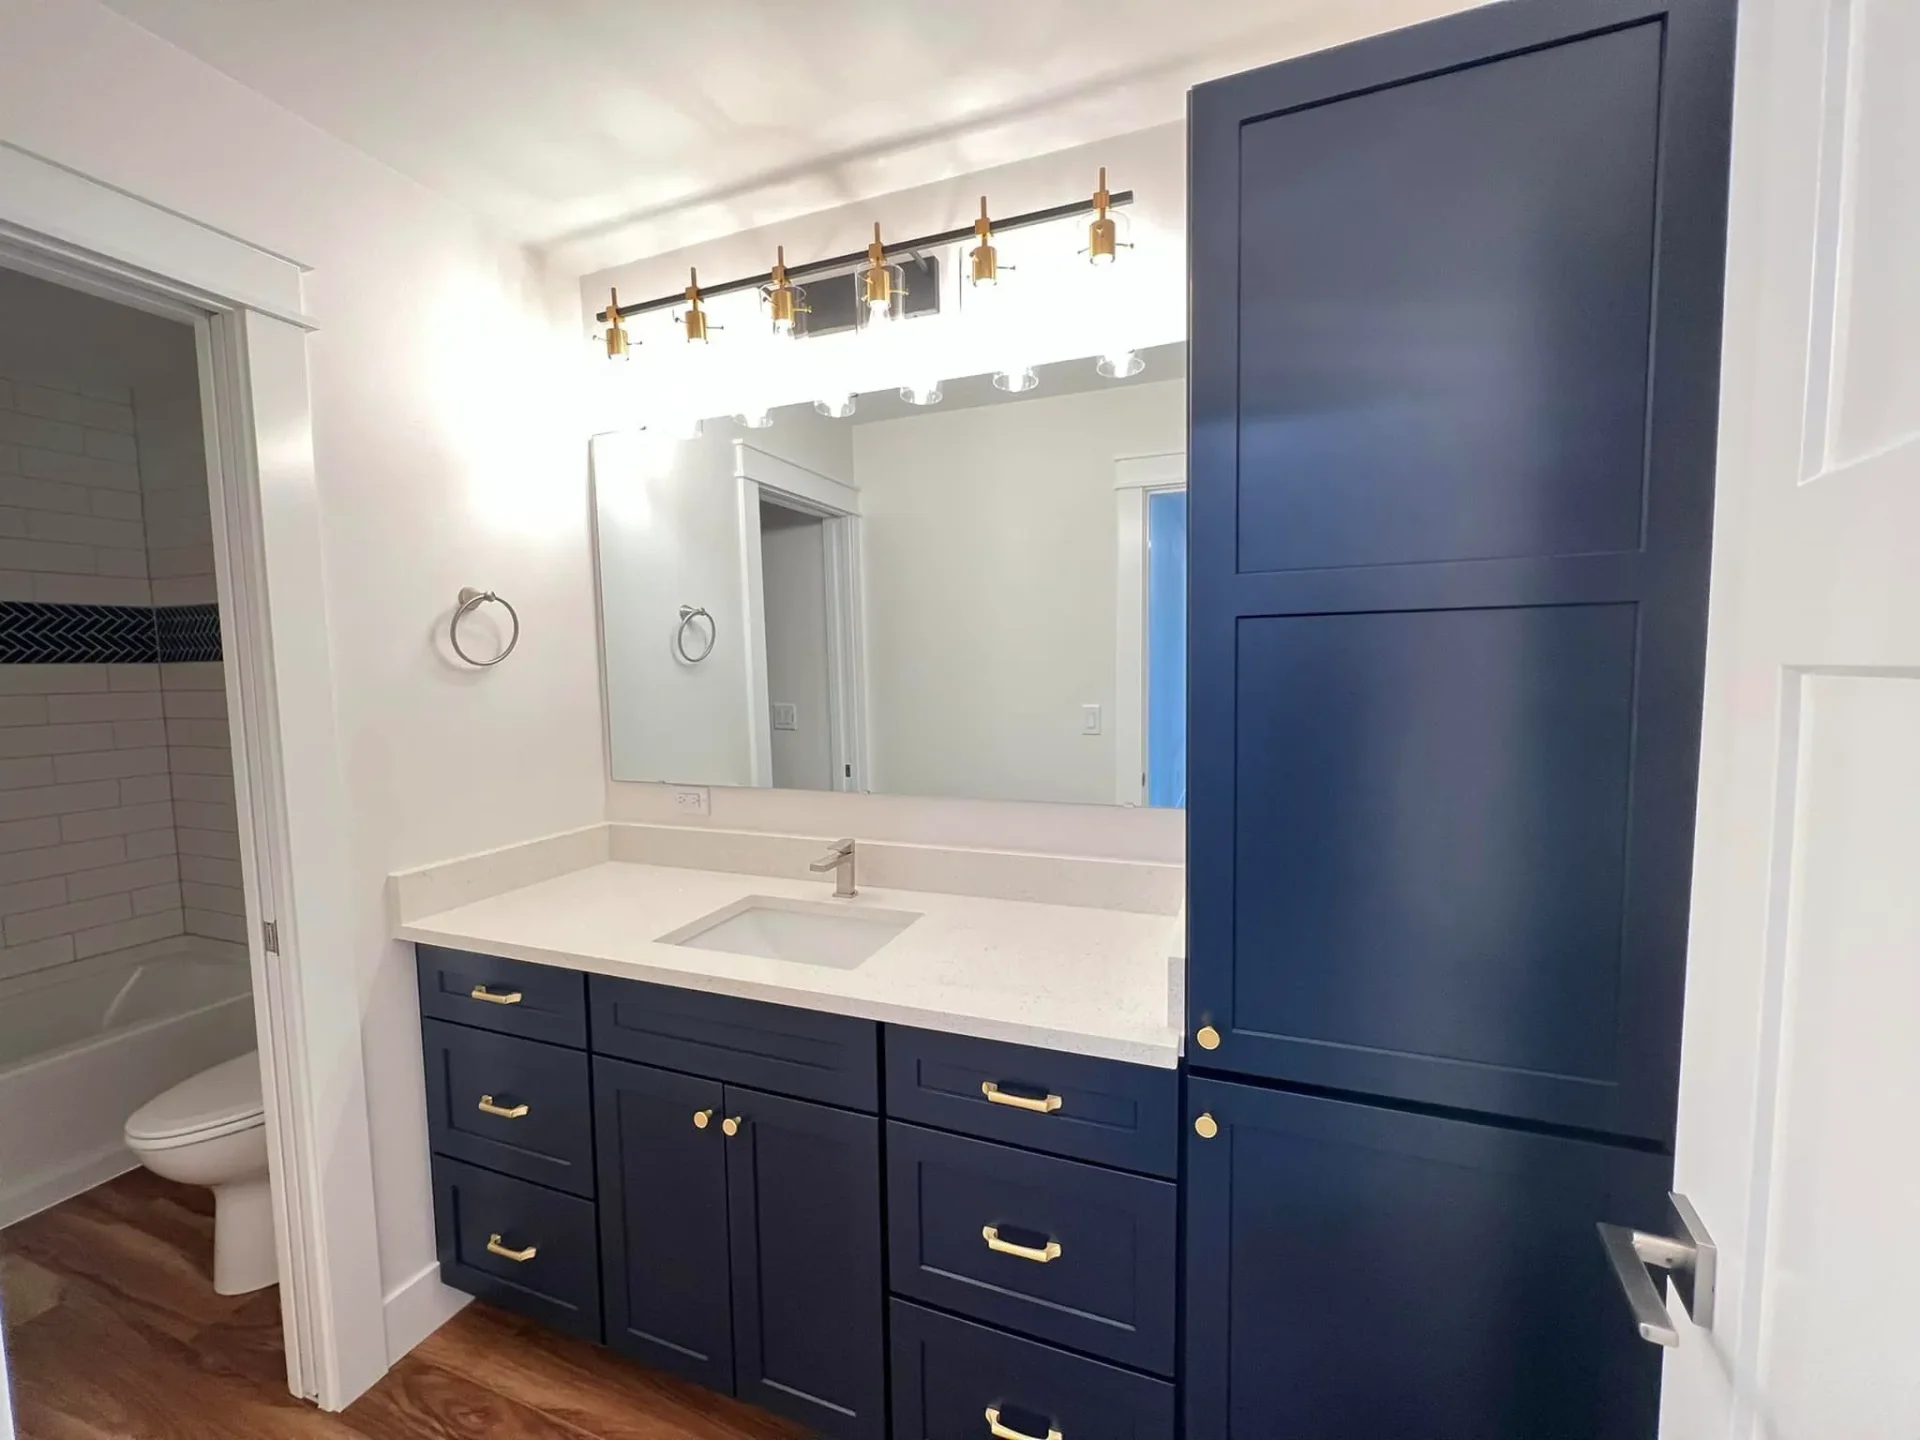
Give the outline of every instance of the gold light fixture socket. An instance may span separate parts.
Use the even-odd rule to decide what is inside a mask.
[[[617,289],[612,289],[607,309],[608,325],[604,336],[607,359],[627,359],[630,352],[630,339],[624,327],[620,313]]]
[[[796,335],[799,329],[798,317],[811,311],[803,302],[804,292],[790,283],[784,261],[784,246],[776,247],[776,261],[770,273],[770,280],[763,292],[774,331],[783,335]]]
[[[1089,226],[1088,253],[1090,264],[1111,264],[1117,257],[1119,242],[1116,222],[1109,212],[1111,198],[1107,185],[1107,172],[1105,167],[1100,167],[1098,187],[1092,198],[1096,216]]]
[[[706,343],[709,338],[708,318],[702,308],[701,296],[697,281],[697,269],[690,268],[690,282],[685,292],[688,308],[681,317],[688,343]]]
[[[983,194],[980,201],[980,215],[973,226],[980,242],[970,253],[971,281],[974,285],[997,284],[998,268],[997,250],[992,243],[992,233],[986,198]]]
[[[868,248],[869,264],[864,273],[865,301],[869,309],[890,309],[893,302],[895,288],[882,241],[880,223],[875,221],[873,241]],[[903,285],[899,293],[905,294]]]

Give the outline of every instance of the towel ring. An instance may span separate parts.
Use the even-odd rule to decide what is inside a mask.
[[[679,610],[680,623],[675,633],[674,646],[681,659],[688,664],[698,664],[710,656],[717,641],[717,625],[710,613],[703,607],[682,605]],[[707,621],[708,631],[705,647],[697,655],[688,653],[686,642],[687,629],[692,622],[702,617]]]
[[[512,653],[520,637],[520,623],[516,611],[512,605],[492,591],[482,591],[464,586],[458,593],[458,606],[449,623],[449,639],[452,647],[461,660],[479,669],[497,665]],[[458,637],[459,622],[480,605],[487,602],[498,603],[507,610],[512,624],[510,638],[500,653],[490,660],[475,659],[462,647]]]

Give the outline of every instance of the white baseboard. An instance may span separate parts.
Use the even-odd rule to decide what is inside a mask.
[[[435,1261],[389,1292],[384,1298],[384,1313],[389,1363],[396,1363],[462,1309],[472,1298],[441,1284],[438,1266]]]
[[[138,1167],[138,1163],[124,1145],[116,1143],[51,1173],[43,1173],[19,1185],[0,1190],[0,1230],[8,1227]]]

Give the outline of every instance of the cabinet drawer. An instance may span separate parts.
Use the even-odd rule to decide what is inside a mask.
[[[892,1122],[888,1126],[889,1238],[893,1289],[901,1293],[1028,1334],[1165,1375],[1174,1373],[1176,1186],[1165,1182]]]
[[[429,945],[416,945],[421,1015],[576,1048],[586,1046],[585,977],[579,972]]]
[[[436,1235],[441,1278],[448,1286],[597,1343],[601,1337],[600,1277],[595,1208],[592,1202],[437,1156],[433,1160]]]
[[[895,1299],[892,1303],[893,1440],[979,1440],[988,1435],[990,1410],[1004,1429],[1039,1440],[1055,1433],[1069,1440],[1171,1440],[1175,1432],[1175,1392],[1171,1384]]]
[[[594,1052],[773,1092],[869,1112],[878,1109],[878,1028],[874,1022],[594,974],[590,979]]]
[[[1059,1155],[1171,1177],[1178,1173],[1178,1072],[891,1025],[886,1036],[887,1113],[891,1117],[1013,1143]]]
[[[430,1143],[436,1153],[591,1198],[595,1191],[590,1080],[586,1053],[519,1038],[489,1033],[430,1019],[423,1024]]]

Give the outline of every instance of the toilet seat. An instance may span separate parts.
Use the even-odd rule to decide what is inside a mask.
[[[250,1052],[187,1079],[141,1107],[126,1123],[125,1137],[131,1147],[148,1150],[161,1150],[199,1143],[264,1125],[264,1110],[257,1052]]]

